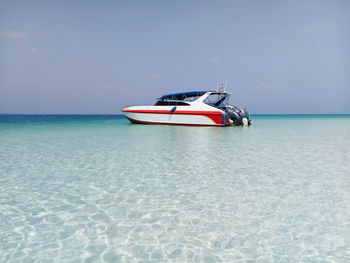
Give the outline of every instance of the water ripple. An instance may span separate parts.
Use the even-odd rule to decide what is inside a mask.
[[[350,119],[333,119],[333,125],[325,126],[321,119],[313,120],[312,126],[303,119],[286,122],[279,120],[258,120],[251,128],[202,128],[128,125],[122,120],[88,124],[81,120],[79,124],[66,123],[28,124],[22,126],[18,123],[1,124],[0,137],[0,262],[235,262],[348,262],[350,255],[350,152]]]

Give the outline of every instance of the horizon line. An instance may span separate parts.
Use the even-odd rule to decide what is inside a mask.
[[[124,114],[120,113],[119,114],[115,113],[0,113],[0,115],[83,115],[99,115],[104,116],[102,115],[117,116],[124,116]],[[250,113],[251,116],[262,115],[350,115],[350,113]]]

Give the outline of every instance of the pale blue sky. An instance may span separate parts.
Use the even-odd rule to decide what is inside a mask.
[[[240,106],[246,106],[251,113],[350,113],[350,1],[197,1],[32,1],[0,0],[0,113],[104,113],[119,114],[123,106],[135,104],[149,104],[154,102],[155,98],[167,93],[196,90],[214,90],[218,82],[228,80],[228,90],[232,92],[231,103]]]

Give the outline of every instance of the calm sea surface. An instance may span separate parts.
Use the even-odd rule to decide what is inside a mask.
[[[253,125],[249,128],[234,127],[227,128],[133,125],[121,116],[54,116],[0,115],[0,262],[265,262],[350,262],[350,116],[253,116]]]

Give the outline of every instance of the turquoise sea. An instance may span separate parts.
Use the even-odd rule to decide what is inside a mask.
[[[253,116],[252,127],[197,127],[132,125],[123,116],[39,115],[0,115],[0,262],[294,262],[350,262],[350,115],[270,115]]]

